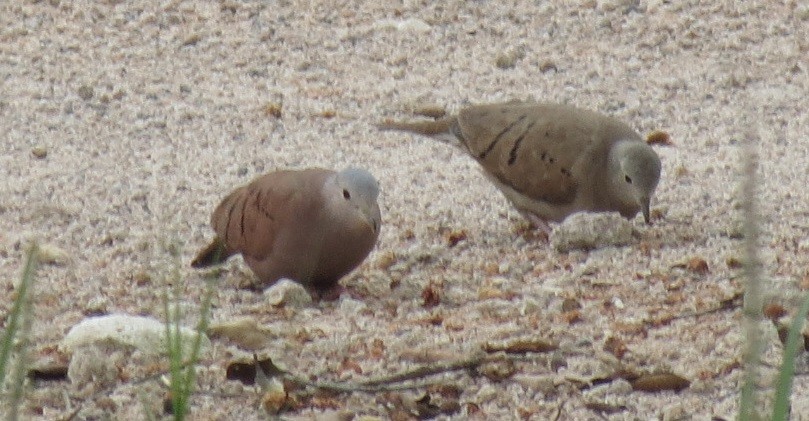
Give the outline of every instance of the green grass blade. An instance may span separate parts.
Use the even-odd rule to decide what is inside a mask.
[[[8,320],[6,331],[0,343],[0,384],[4,384],[7,366],[14,344],[14,339],[20,328],[26,307],[28,291],[33,281],[34,273],[38,263],[39,247],[34,243],[30,248],[26,256],[26,260],[20,283],[18,287],[17,296],[15,300],[10,314]]]
[[[746,135],[746,143],[743,153],[743,175],[741,187],[742,205],[742,213],[744,224],[745,274],[745,289],[744,302],[742,308],[742,330],[745,338],[744,363],[744,375],[741,389],[738,419],[744,421],[754,421],[761,418],[758,408],[759,398],[757,388],[763,343],[761,336],[761,326],[763,319],[763,298],[764,282],[761,272],[761,262],[759,254],[759,218],[757,210],[756,191],[757,183],[756,170],[758,165],[753,146],[759,143],[757,132],[752,131]]]
[[[197,331],[185,361],[186,354],[181,329],[181,317],[178,302],[173,309],[169,302],[168,292],[164,292],[164,309],[167,316],[166,332],[168,349],[170,362],[171,384],[170,388],[171,392],[173,416],[174,420],[184,420],[188,414],[190,396],[193,392],[196,372],[196,366],[203,343],[203,338],[208,327],[210,311],[212,304],[215,282],[209,279],[206,283],[206,288],[201,304],[199,321],[197,325]],[[174,279],[179,280],[179,268],[174,272]],[[174,295],[177,301],[181,295],[178,289]],[[179,285],[178,281],[173,285]]]
[[[797,314],[795,314],[790,327],[786,343],[784,347],[782,364],[777,381],[775,400],[773,408],[772,421],[786,421],[789,415],[791,391],[794,378],[795,360],[799,351],[799,347],[803,342],[803,338],[802,331],[805,319],[809,313],[809,295],[807,295],[802,304]]]
[[[6,332],[0,344],[0,385],[5,384],[7,370],[16,336],[20,337],[17,363],[14,369],[11,396],[9,403],[9,413],[5,415],[10,420],[17,420],[24,388],[26,369],[26,356],[31,320],[31,304],[29,296],[33,285],[34,276],[38,262],[39,247],[34,243],[27,252],[25,265],[17,291],[17,296],[13,304]]]

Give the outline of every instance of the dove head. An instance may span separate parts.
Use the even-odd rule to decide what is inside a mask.
[[[613,178],[612,183],[617,190],[621,202],[634,208],[633,214],[640,209],[647,224],[650,223],[650,206],[651,200],[660,178],[661,164],[659,157],[651,147],[645,143],[636,141],[623,141],[616,144],[611,151],[610,161],[612,168],[611,173]]]
[[[353,211],[361,215],[375,233],[378,233],[381,221],[380,212],[377,201],[379,190],[379,186],[377,181],[372,174],[365,170],[356,168],[348,168],[336,174],[333,180],[334,188],[331,193],[331,199],[336,204],[340,206],[348,205]]]

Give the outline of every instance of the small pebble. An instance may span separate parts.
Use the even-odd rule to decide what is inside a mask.
[[[82,85],[77,89],[77,93],[81,99],[85,100],[86,101],[91,99],[94,95],[94,90],[92,86],[88,85]]]
[[[545,73],[551,71],[558,72],[558,67],[553,61],[547,60],[540,64],[539,69],[542,73]]]
[[[59,266],[67,264],[70,256],[68,252],[52,244],[41,244],[39,248],[39,254],[38,256],[39,262],[43,264]]]
[[[286,306],[299,307],[305,306],[313,302],[311,296],[305,288],[299,284],[288,279],[282,279],[277,282],[265,290],[263,294],[266,300],[270,305],[277,306],[284,305]]]
[[[34,157],[38,159],[43,159],[47,157],[47,150],[45,147],[41,146],[37,146],[37,147],[32,148],[31,152]]]

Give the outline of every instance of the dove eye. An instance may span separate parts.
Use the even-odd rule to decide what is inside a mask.
[[[343,190],[343,197],[347,200],[348,200],[352,197],[351,196],[348,190],[344,189]]]
[[[630,184],[632,184],[632,179],[627,174],[625,177],[625,181]]]

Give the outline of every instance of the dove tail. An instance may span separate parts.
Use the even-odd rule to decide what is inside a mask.
[[[232,254],[227,251],[225,245],[219,237],[216,237],[211,243],[198,253],[191,263],[191,267],[196,268],[202,268],[222,263],[229,258]]]
[[[381,130],[392,130],[405,131],[427,136],[443,135],[450,134],[450,129],[457,119],[456,117],[448,117],[437,120],[431,121],[414,121],[410,122],[394,121],[386,121],[376,126]]]

